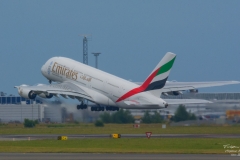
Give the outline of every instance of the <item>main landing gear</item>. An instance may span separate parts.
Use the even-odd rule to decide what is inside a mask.
[[[106,109],[108,111],[119,111],[119,107],[117,107],[107,106]]]
[[[92,108],[91,106],[91,111],[104,111],[105,107],[99,106],[93,106]],[[119,111],[119,108],[117,107],[106,106],[106,111]]]
[[[93,106],[95,107],[91,107],[91,111],[104,111],[105,108],[101,106]]]
[[[87,107],[87,105],[82,102],[79,106],[78,104],[77,106],[78,111],[80,109],[86,109]]]

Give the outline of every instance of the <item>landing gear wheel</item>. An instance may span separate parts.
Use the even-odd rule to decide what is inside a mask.
[[[79,106],[78,104],[77,106],[78,111],[80,109],[87,109],[87,105],[82,102]]]

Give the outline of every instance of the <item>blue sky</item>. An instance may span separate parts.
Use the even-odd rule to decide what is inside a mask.
[[[239,19],[240,11],[240,1],[223,1],[219,0],[203,1],[192,0],[184,1],[176,1],[168,0],[164,1],[156,0],[123,0],[119,1],[109,0],[64,1],[58,0],[47,1],[47,0],[36,1],[32,0],[26,1],[22,1],[0,0],[0,57],[1,85],[0,90],[9,93],[18,94],[12,86],[26,84],[47,83],[47,80],[41,75],[40,68],[48,59],[54,56],[62,56],[71,58],[82,62],[82,39],[81,34],[91,34],[92,38],[89,42],[89,65],[94,66],[95,60],[91,52],[101,52],[99,59],[99,68],[105,71],[123,78],[134,81],[144,81],[166,52],[171,51],[178,55],[170,75],[169,80],[185,81],[213,81],[240,80],[239,64],[240,60],[240,23]],[[226,87],[216,87],[209,89],[200,89],[201,92],[240,92],[240,84]]]

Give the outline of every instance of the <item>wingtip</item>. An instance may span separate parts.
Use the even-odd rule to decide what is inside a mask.
[[[212,101],[208,101],[208,103],[214,103]]]
[[[176,56],[176,54],[171,52],[167,52],[166,54],[170,54],[174,56]]]
[[[236,84],[240,83],[240,81],[232,81],[234,83],[238,83]]]

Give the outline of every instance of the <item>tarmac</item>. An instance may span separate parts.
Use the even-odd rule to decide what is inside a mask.
[[[235,160],[236,159],[240,159],[240,156],[223,155],[217,154],[219,155],[213,154],[113,154],[83,153],[0,153],[0,159],[5,160],[41,160],[45,159],[58,160],[70,160],[68,159],[75,160],[79,159],[88,160],[119,160],[123,159],[132,160],[194,160],[227,160],[231,159]]]
[[[50,134],[24,134],[22,135],[0,135],[0,141],[7,140],[7,141],[24,140],[32,140],[51,139],[57,139],[58,136],[67,136],[69,140],[70,139],[74,139],[91,138],[109,138],[112,136],[109,134],[68,134],[64,135]],[[151,138],[240,138],[240,134],[153,134],[152,133]],[[121,138],[146,138],[146,135],[144,134],[121,134]]]

